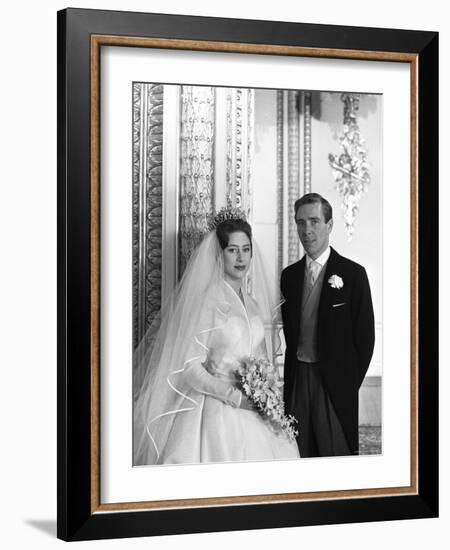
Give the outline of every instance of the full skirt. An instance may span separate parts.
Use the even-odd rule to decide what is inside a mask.
[[[270,423],[257,412],[233,407],[213,397],[203,396],[201,405],[191,411],[178,413],[175,419],[167,442],[160,458],[160,463],[167,464],[175,464],[271,460],[290,459],[300,458],[296,442],[290,441],[284,433],[275,432]]]

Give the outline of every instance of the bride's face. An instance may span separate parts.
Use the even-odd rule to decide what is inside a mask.
[[[251,243],[247,235],[242,231],[230,233],[227,247],[223,250],[225,279],[229,282],[240,283],[249,269],[252,254]]]

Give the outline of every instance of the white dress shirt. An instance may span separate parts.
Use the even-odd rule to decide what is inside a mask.
[[[328,260],[331,252],[330,246],[328,246],[322,254],[315,260],[314,260],[307,255],[306,256],[306,269],[309,270],[310,264],[313,260],[314,261],[321,267],[318,269],[317,276],[318,276]]]

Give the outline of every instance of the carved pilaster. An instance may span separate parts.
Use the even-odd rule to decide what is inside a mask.
[[[235,130],[234,135],[235,159],[234,172],[235,174],[234,185],[235,206],[241,209],[242,205],[243,170],[243,157],[244,153],[243,148],[243,131],[245,123],[243,119],[243,99],[242,97],[243,93],[242,89],[237,89],[235,92]]]
[[[242,202],[242,207],[246,213],[250,223],[252,219],[252,166],[254,143],[254,111],[255,93],[253,89],[246,90],[247,98],[246,127],[245,127],[246,131],[244,135],[244,144],[246,144],[246,154],[243,160],[245,171],[245,178],[243,183]]]
[[[288,179],[288,212],[293,214],[295,201],[299,198],[300,166],[299,161],[300,136],[299,125],[298,96],[299,92],[295,91],[288,91],[288,164],[289,168]],[[299,243],[294,216],[292,215],[287,217],[288,221],[288,264],[294,263],[299,257]]]
[[[284,92],[280,89],[277,93],[277,217],[278,239],[278,276],[277,280],[280,280],[283,263],[284,237],[285,216],[284,207],[284,198],[285,194],[284,187],[284,152],[285,148],[284,139],[284,117],[285,113],[284,104]]]
[[[146,204],[146,232],[145,236],[146,248],[146,330],[150,325],[161,308],[161,262],[162,240],[162,164],[163,142],[163,85],[153,85],[148,87],[147,138],[147,159]]]
[[[235,162],[235,149],[233,141],[233,137],[235,133],[234,126],[234,114],[233,89],[227,89],[226,104],[226,153],[227,157],[226,162],[226,205],[230,208],[235,206],[234,189],[234,184],[235,174],[234,170]]]
[[[133,344],[135,348],[155,318],[161,306],[161,245],[162,209],[162,126],[163,104],[163,86],[139,83],[133,85]]]
[[[133,158],[132,162],[133,166],[133,179],[132,184],[133,188],[132,197],[133,218],[132,223],[132,234],[133,250],[132,254],[133,262],[133,288],[132,292],[133,306],[133,347],[135,348],[140,340],[139,317],[139,303],[140,289],[139,272],[140,260],[139,256],[140,234],[139,228],[140,226],[139,203],[140,194],[139,193],[141,179],[140,178],[140,163],[141,153],[140,149],[141,139],[141,108],[142,84],[133,84]]]
[[[251,204],[252,200],[251,177],[251,164],[253,155],[254,137],[254,91],[249,89],[238,89],[228,89],[227,93],[226,110],[227,108],[226,125],[227,140],[226,142],[227,158],[226,181],[226,203],[228,207],[238,207],[246,212],[248,219],[251,219]]]
[[[211,87],[203,87],[183,86],[181,96],[181,131],[180,186],[180,277],[183,272],[187,262],[195,248],[199,243],[207,230],[207,216],[213,211],[214,197],[214,131],[215,109],[215,89]]]
[[[302,92],[304,95],[304,112],[303,153],[304,171],[303,169],[304,177],[304,193],[311,193],[312,166],[312,156],[311,135],[312,131],[311,124],[311,92]]]

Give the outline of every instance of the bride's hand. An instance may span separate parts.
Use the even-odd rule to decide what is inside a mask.
[[[248,397],[243,394],[242,395],[242,396],[239,408],[247,410],[253,410],[253,411],[257,410],[257,406]]]

